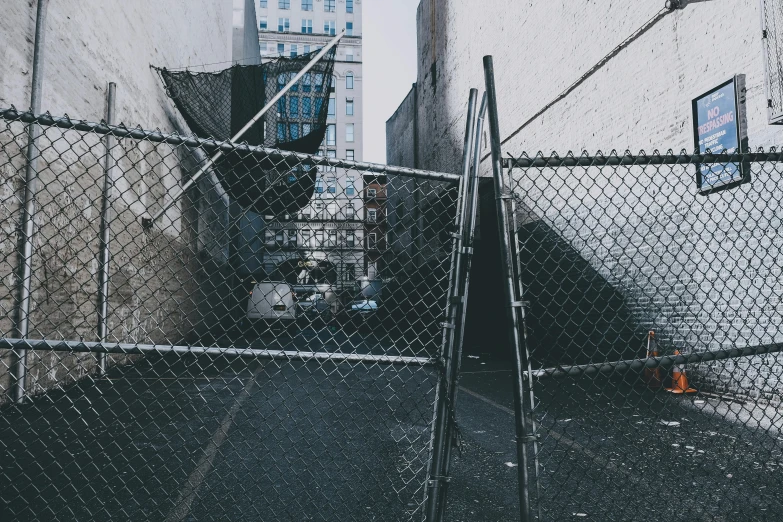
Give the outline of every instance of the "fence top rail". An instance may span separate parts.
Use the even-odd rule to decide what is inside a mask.
[[[170,144],[175,146],[180,145],[191,148],[202,148],[211,152],[220,150],[225,153],[236,152],[249,153],[278,162],[292,160],[298,163],[305,162],[315,165],[329,166],[374,173],[382,175],[391,175],[454,183],[460,182],[461,177],[457,174],[424,170],[365,162],[352,161],[287,151],[240,143],[201,138],[194,135],[187,136],[176,133],[165,133],[159,130],[151,131],[140,127],[130,128],[123,125],[109,125],[104,122],[96,123],[71,118],[67,116],[59,117],[47,113],[36,115],[31,112],[20,112],[13,107],[5,109],[0,108],[0,119],[11,122],[36,123],[43,126],[74,130],[101,135],[110,135],[116,137]]]
[[[532,157],[525,156],[516,158],[510,157],[504,159],[504,168],[543,168],[568,167],[634,166],[669,165],[692,165],[704,163],[716,163],[720,164],[735,163],[773,162],[783,161],[783,151],[778,151],[773,148],[769,151],[760,150],[756,152],[736,153],[712,153],[692,154],[682,151],[678,154],[669,151],[663,155],[657,151],[648,155],[643,152],[634,155],[627,151],[621,155],[614,152],[604,156],[600,152],[596,155],[574,155],[570,153],[564,156],[546,156],[540,155]]]

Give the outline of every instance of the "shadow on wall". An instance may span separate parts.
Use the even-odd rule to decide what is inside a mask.
[[[522,266],[521,278],[525,294],[523,299],[531,304],[526,310],[527,340],[534,368],[632,358],[643,356],[644,334],[635,323],[623,296],[592,268],[586,260],[553,230],[540,221],[531,221],[520,227],[518,237]],[[482,354],[498,359],[511,359],[511,351],[508,340],[502,282],[497,221],[495,215],[493,185],[482,180],[480,188],[480,218],[476,244],[476,255],[472,266],[466,330],[465,355]]]

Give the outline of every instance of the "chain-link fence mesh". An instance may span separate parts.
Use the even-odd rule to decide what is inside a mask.
[[[537,452],[530,465],[532,506],[540,520],[564,520],[579,517],[602,520],[774,520],[783,516],[779,494],[783,423],[779,411],[783,380],[783,340],[781,271],[783,174],[778,153],[742,156],[637,155],[528,157],[508,161],[507,178],[514,202],[520,291],[525,301],[524,327],[529,366],[524,378],[533,391],[532,415],[538,434]],[[697,163],[719,170],[746,160],[753,182],[708,196],[698,195],[694,180]]]
[[[377,166],[45,116],[36,119],[9,109],[0,124],[0,224],[4,232],[0,287],[0,463],[0,518],[7,520],[420,520],[423,516],[442,366],[438,362],[451,330],[444,326],[453,274],[454,227],[461,196],[459,176]],[[217,150],[258,164],[283,182],[317,171],[309,202],[293,213],[255,213],[232,202],[211,170],[148,229],[140,225],[178,194],[180,186]],[[40,123],[35,174],[29,321],[27,339],[19,340],[19,271],[28,124]],[[103,254],[109,254],[106,339],[99,338],[99,286]],[[102,248],[102,216],[108,233],[107,252]]]

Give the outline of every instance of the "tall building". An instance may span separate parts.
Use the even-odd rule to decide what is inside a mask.
[[[311,202],[296,215],[272,216],[246,216],[242,218],[239,253],[249,275],[300,282],[338,282],[352,285],[356,279],[374,270],[364,253],[367,236],[365,229],[366,212],[363,199],[364,183],[361,173],[332,167],[320,167],[316,181],[315,192]],[[338,46],[328,110],[327,130],[320,152],[323,156],[362,161],[362,21],[360,0],[258,0],[258,7],[256,11],[261,57],[266,60],[282,56],[293,57],[320,49],[344,28],[347,32]],[[300,271],[306,268],[309,272],[309,279]]]

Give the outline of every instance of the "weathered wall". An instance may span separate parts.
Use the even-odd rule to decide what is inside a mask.
[[[739,73],[746,74],[749,141],[752,148],[780,145],[783,129],[768,124],[759,2],[738,0],[698,3],[665,15],[539,117],[525,123],[626,39],[664,9],[664,1],[629,1],[486,2],[478,0],[422,0],[418,14],[419,58],[419,113],[428,115],[419,121],[420,168],[457,171],[466,91],[484,85],[482,56],[493,54],[504,152],[516,155],[557,152],[692,149],[691,99]],[[594,170],[581,173],[582,179],[596,179],[580,192],[554,180],[565,171],[532,171],[523,176],[529,212],[526,223],[538,222],[567,242],[595,271],[624,295],[641,329],[652,327],[659,331],[670,349],[708,349],[782,342],[780,295],[780,250],[783,240],[776,230],[781,219],[779,173],[758,173],[752,186],[697,200],[692,171],[665,168],[658,173],[621,169],[607,180]],[[781,385],[763,373],[758,357],[701,368],[703,382],[751,392],[776,393]],[[623,175],[644,187],[640,197],[621,184]],[[616,212],[602,211],[613,201],[623,202]],[[601,201],[584,196],[590,190],[604,193]],[[491,175],[489,161],[482,162],[482,175]],[[647,190],[651,182],[664,187],[658,192]],[[709,222],[719,223],[718,230],[705,229]],[[632,214],[643,207],[642,217]]]
[[[140,218],[155,213],[171,191],[202,158],[182,148],[118,139],[112,150],[113,173],[109,321],[108,341],[172,343],[188,341],[201,335],[223,315],[203,306],[228,292],[214,281],[225,278],[225,220],[220,216],[205,217],[204,200],[212,196],[212,203],[225,203],[218,192],[203,183],[168,212],[157,225],[158,230],[146,234],[140,227]],[[149,64],[173,67],[211,63],[213,69],[226,66],[232,58],[232,1],[208,2],[141,2],[57,1],[49,4],[46,26],[42,110],[92,121],[104,119],[107,83],[117,83],[116,121],[166,131],[188,131]],[[42,135],[34,246],[30,338],[96,340],[100,206],[105,146],[96,135],[45,128]],[[20,123],[0,124],[0,169],[2,188],[3,261],[0,265],[0,306],[4,313],[0,323],[3,337],[14,336],[18,227],[21,220],[20,203],[23,199],[26,137]],[[28,107],[37,1],[9,4],[0,23],[0,50],[5,66],[0,74],[0,106],[15,105],[21,109]],[[34,393],[80,378],[94,369],[94,357],[35,352],[28,355],[28,390]],[[0,364],[0,402],[11,384],[7,371],[13,360],[6,351]]]

